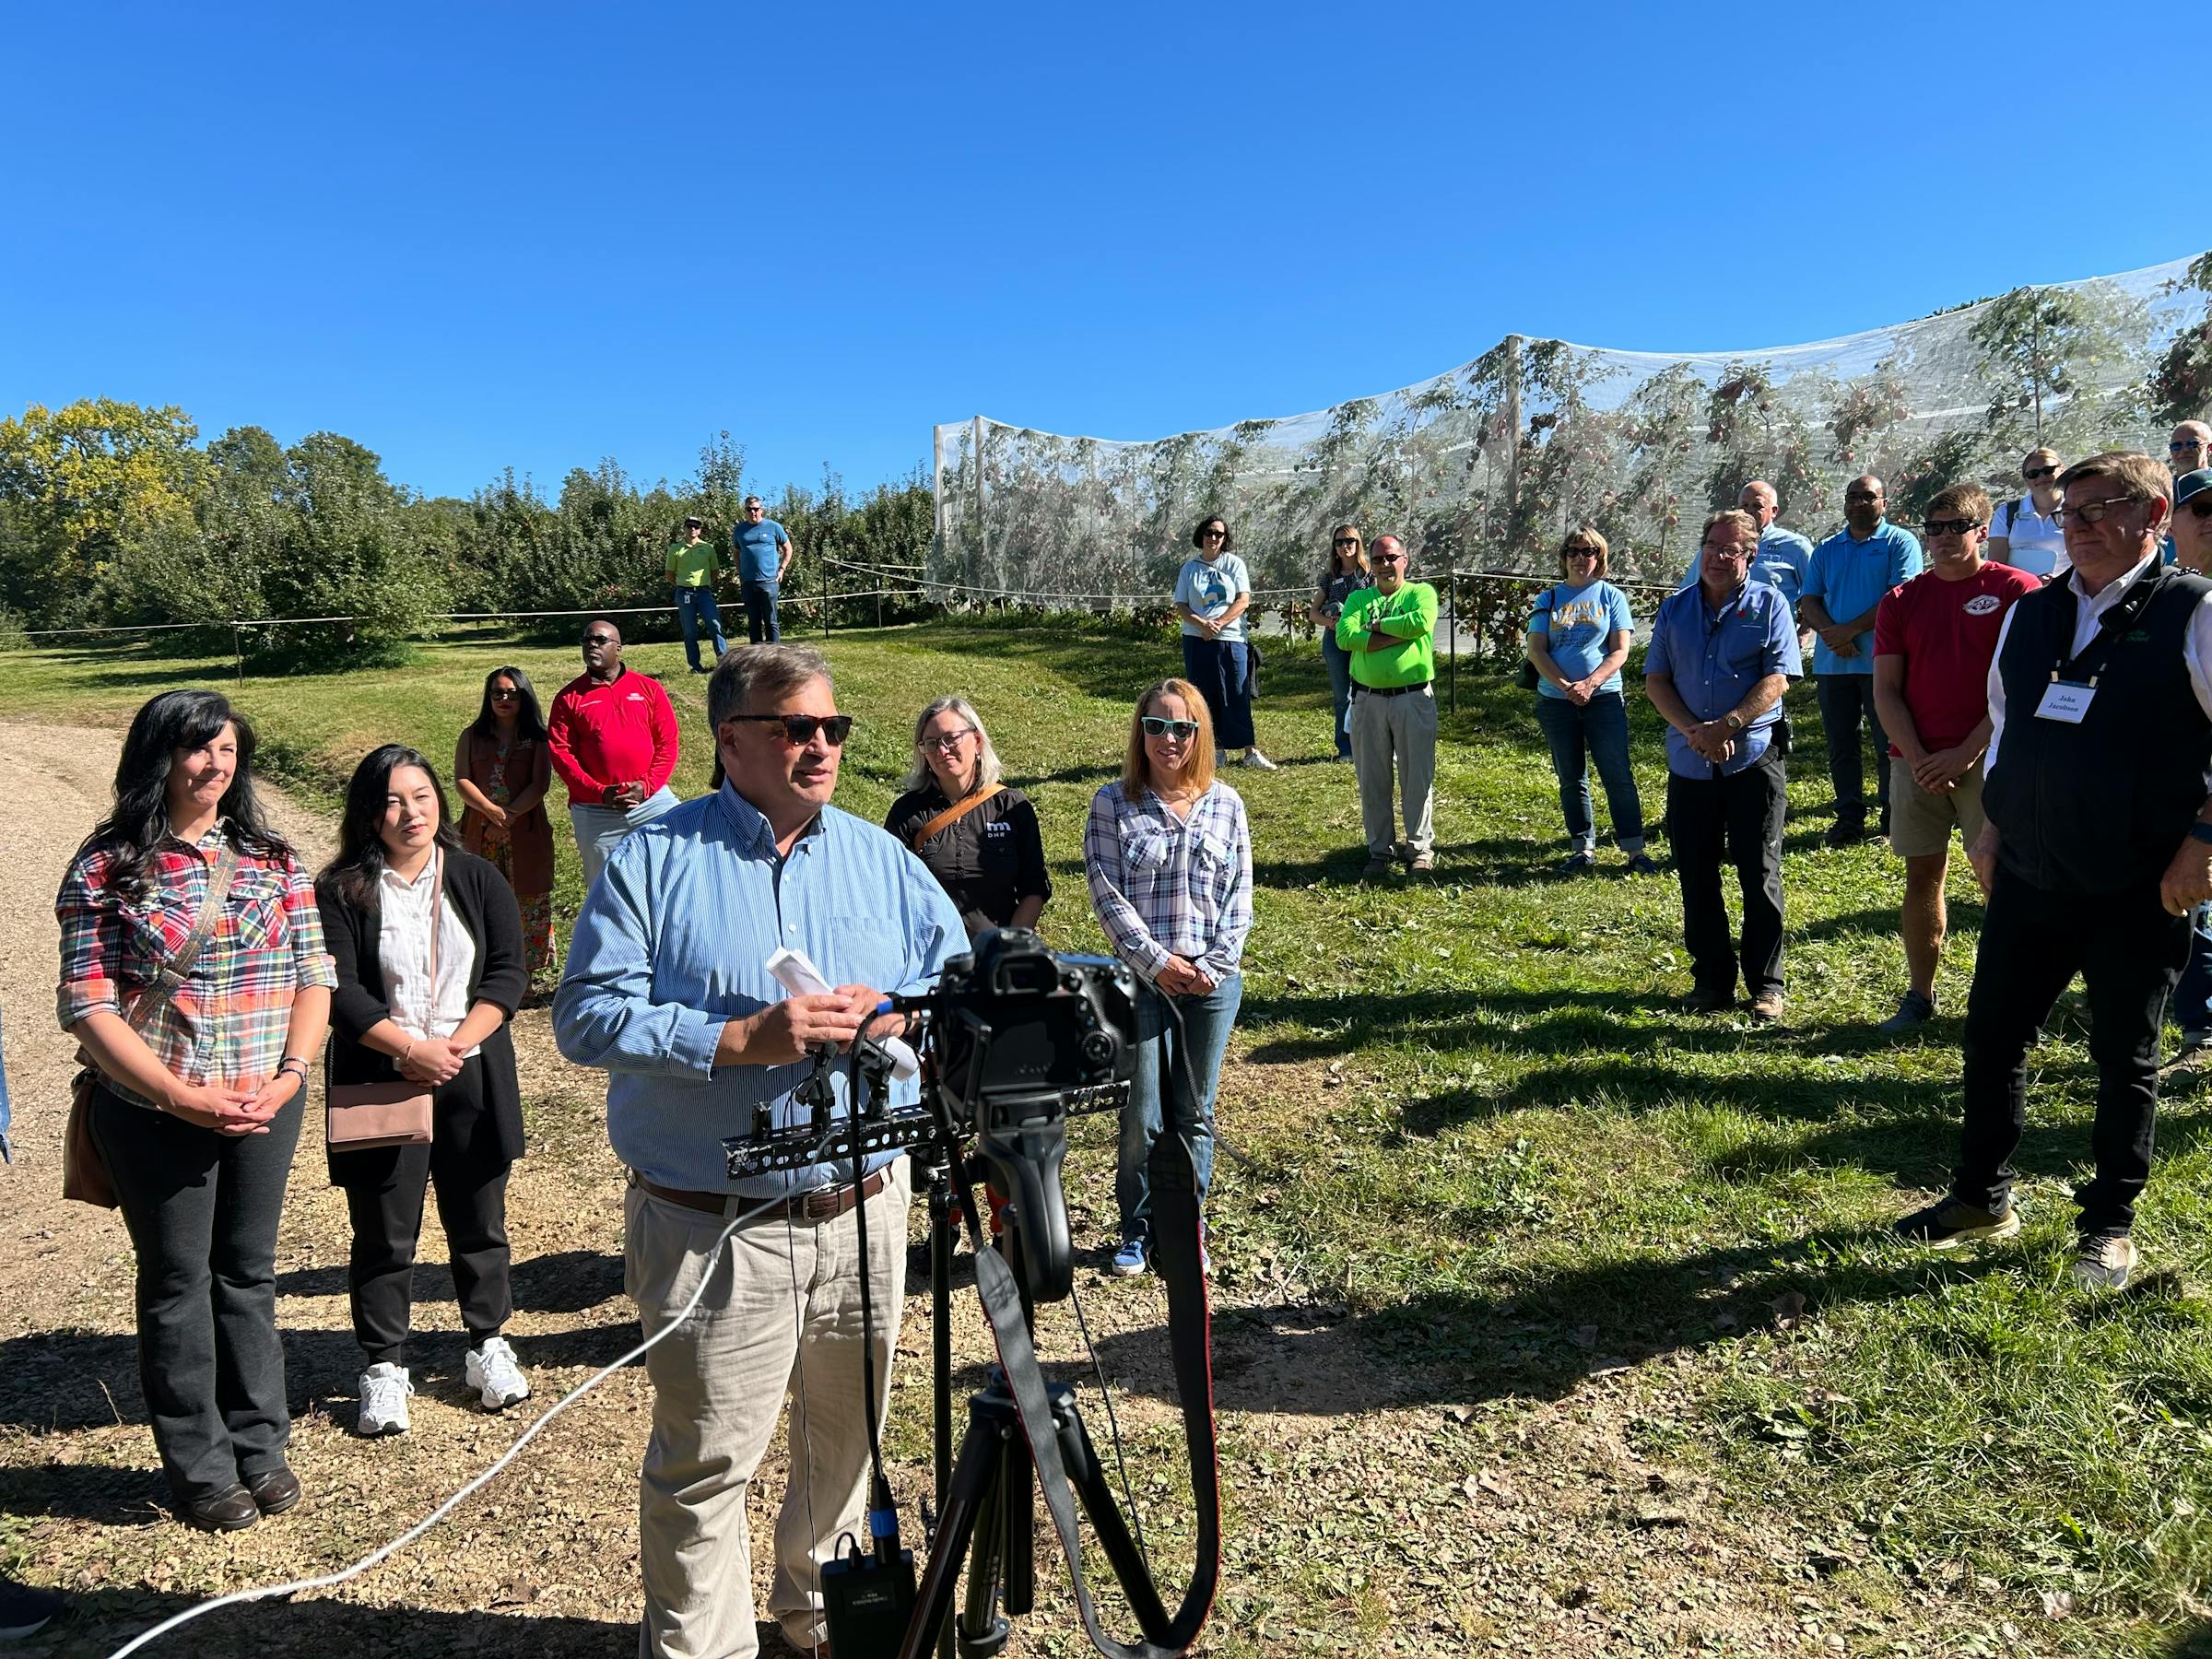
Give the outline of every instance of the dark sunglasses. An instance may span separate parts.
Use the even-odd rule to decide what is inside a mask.
[[[2181,510],[2187,512],[2199,520],[2212,518],[2212,494],[2205,494],[2197,497],[2183,504]]]
[[[1924,535],[1932,538],[1941,536],[1961,536],[1981,527],[1980,522],[1969,517],[1925,521],[1923,526]]]
[[[488,693],[490,700],[518,700],[520,694],[516,688],[494,688]]]
[[[2204,447],[2203,441],[2199,440],[2170,441],[2170,452],[2178,452],[2187,450],[2197,450]]]
[[[1880,497],[1875,493],[1863,491],[1851,491],[1846,494],[1846,501],[1869,502],[1879,500]]]
[[[618,636],[607,634],[586,635],[582,643],[589,645],[606,645],[618,642]]]
[[[1587,546],[1567,545],[1562,551],[1566,557],[1589,557],[1594,558],[1597,556],[1597,549]]]
[[[726,718],[741,722],[779,724],[782,727],[787,742],[794,747],[801,747],[810,742],[818,730],[831,747],[842,747],[853,724],[853,716],[841,714],[826,717],[793,714],[735,714]]]
[[[1360,545],[1359,538],[1356,536],[1339,536],[1334,539],[1334,547],[1357,547]]]
[[[2035,480],[2048,478],[2055,476],[2060,468],[2054,465],[2035,468],[2023,469],[2022,477],[2028,480]]]
[[[1157,716],[1142,716],[1140,724],[1144,734],[1149,736],[1171,736],[1187,740],[1196,735],[1198,724],[1191,720],[1178,720]]]
[[[1227,538],[1227,531],[1219,529],[1208,528],[1200,533],[1200,540],[1221,540]]]

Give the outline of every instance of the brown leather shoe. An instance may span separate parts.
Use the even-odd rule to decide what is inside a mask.
[[[1782,1019],[1784,1009],[1784,995],[1779,989],[1770,988],[1759,992],[1751,998],[1748,1005],[1748,1012],[1751,1018],[1757,1021],[1771,1023]]]
[[[301,1484],[295,1474],[287,1466],[280,1466],[245,1482],[246,1489],[263,1515],[272,1516],[283,1513],[298,1504],[302,1495]]]
[[[261,1518],[262,1512],[244,1486],[234,1484],[211,1496],[179,1505],[180,1515],[191,1525],[209,1532],[231,1532],[243,1530],[256,1524]]]

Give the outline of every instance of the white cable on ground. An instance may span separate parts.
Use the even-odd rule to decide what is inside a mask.
[[[108,1659],[124,1659],[183,1624],[219,1608],[336,1586],[362,1574],[418,1539],[461,1503],[492,1480],[534,1438],[571,1404],[619,1370],[627,1367],[679,1327],[701,1300],[724,1248],[738,1227],[785,1199],[770,1198],[733,1218],[713,1244],[709,1265],[679,1313],[659,1331],[587,1379],[531,1424],[495,1462],[406,1532],[349,1567],[330,1574],[229,1594],[188,1607],[114,1650]]]

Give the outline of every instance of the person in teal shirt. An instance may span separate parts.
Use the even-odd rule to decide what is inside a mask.
[[[765,504],[759,496],[747,496],[743,502],[743,518],[733,533],[733,547],[736,559],[749,641],[753,643],[780,641],[777,609],[781,585],[794,556],[794,547],[783,526],[766,516]]]
[[[1918,540],[1911,532],[1887,522],[1884,484],[1878,477],[1865,474],[1846,486],[1846,527],[1816,547],[1803,584],[1797,619],[1816,633],[1813,666],[1835,798],[1835,818],[1825,837],[1831,847],[1852,844],[1877,832],[1867,827],[1861,728],[1871,732],[1876,764],[1880,835],[1888,835],[1890,805],[1888,742],[1874,700],[1872,632],[1882,595],[1922,571],[1924,563]]]
[[[1350,719],[1354,767],[1359,788],[1362,826],[1370,854],[1364,876],[1372,880],[1387,875],[1401,856],[1416,875],[1433,870],[1433,801],[1438,718],[1433,695],[1434,662],[1433,635],[1440,609],[1432,585],[1407,581],[1408,558],[1399,536],[1377,536],[1370,550],[1375,587],[1355,591],[1347,598],[1336,629],[1337,643],[1350,654],[1355,692]],[[1394,775],[1406,838],[1402,845],[1394,837]]]
[[[1559,559],[1564,579],[1540,595],[1526,631],[1526,653],[1537,676],[1536,719],[1549,744],[1571,850],[1559,873],[1575,876],[1595,870],[1595,835],[1586,759],[1594,760],[1606,790],[1615,834],[1633,874],[1655,873],[1658,866],[1646,853],[1642,809],[1630,761],[1628,724],[1620,671],[1634,633],[1629,600],[1609,580],[1609,547],[1598,531],[1586,525],[1565,537]]]

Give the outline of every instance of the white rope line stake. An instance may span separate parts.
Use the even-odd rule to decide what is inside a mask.
[[[709,1265],[679,1313],[661,1330],[594,1374],[533,1422],[493,1464],[404,1534],[347,1568],[328,1574],[232,1593],[188,1607],[114,1650],[108,1659],[124,1659],[185,1623],[220,1608],[337,1586],[372,1569],[415,1541],[500,1474],[541,1431],[574,1402],[678,1329],[697,1308],[712,1278],[723,1250],[739,1226],[785,1200],[781,1196],[765,1200],[733,1218],[712,1245]]]

